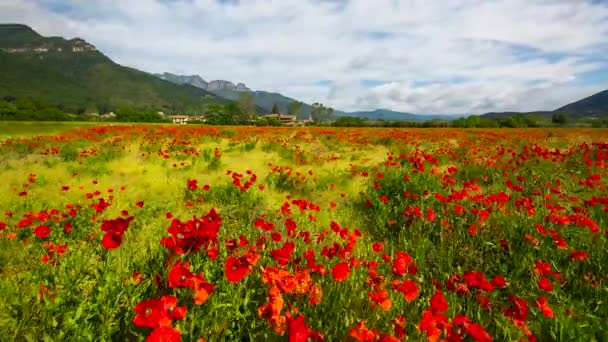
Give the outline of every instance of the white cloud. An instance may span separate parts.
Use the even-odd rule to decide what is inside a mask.
[[[140,0],[136,1],[28,0],[0,0],[0,22],[25,22],[46,35],[81,36],[94,44],[117,62],[152,72],[169,72],[199,74],[206,79],[225,79],[245,83],[252,88],[278,92],[310,102],[319,101],[344,110],[369,109],[377,107],[416,112],[458,113],[497,110],[523,110],[552,109],[607,87],[606,83],[584,83],[581,74],[608,67],[605,62],[596,62],[608,44],[608,5],[582,0],[462,0],[440,1],[418,0],[249,0],[224,4],[216,0]],[[361,80],[379,80],[389,83],[373,88],[362,87]],[[333,80],[332,88],[315,85],[320,80]]]

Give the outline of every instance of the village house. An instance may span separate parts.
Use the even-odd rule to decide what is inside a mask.
[[[167,117],[170,119],[171,119],[174,124],[185,124],[194,119],[191,116],[187,115],[171,115]]]
[[[116,117],[116,114],[113,112],[108,112],[110,113],[106,113],[99,116],[103,119],[112,119]]]
[[[277,114],[268,114],[260,117],[260,118],[271,119],[277,119],[281,124],[286,125],[295,125],[298,123],[295,115],[284,115],[279,113]]]

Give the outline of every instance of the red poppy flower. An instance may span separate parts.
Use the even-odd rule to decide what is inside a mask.
[[[544,277],[542,277],[538,283],[538,285],[541,290],[549,292],[553,290],[553,287],[551,283],[548,278]]]
[[[372,245],[373,250],[378,253],[382,252],[384,249],[384,244],[380,242],[374,242]]]
[[[542,296],[536,302],[537,307],[539,308],[544,316],[548,318],[552,318],[554,317],[554,313],[550,306],[548,304],[546,297]]]
[[[155,329],[161,327],[169,327],[172,323],[173,320],[181,320],[185,317],[186,311],[186,307],[177,307],[177,298],[173,296],[164,296],[159,299],[154,298],[142,301],[135,306],[136,314],[133,321],[136,326],[141,327],[147,327]]]
[[[346,279],[349,276],[350,272],[350,267],[348,262],[341,262],[337,264],[331,269],[331,272],[332,276],[335,281],[342,281]]]
[[[46,238],[50,235],[51,231],[51,230],[48,226],[42,225],[34,229],[34,233],[38,238],[42,238],[42,239]]]
[[[434,314],[429,310],[425,310],[423,314],[418,326],[418,329],[422,332],[427,336],[428,341],[437,341],[440,337],[444,328],[448,325],[447,319],[448,318],[440,314]]]
[[[436,291],[436,292],[430,300],[430,308],[433,313],[433,314],[444,313],[448,308],[448,303],[441,291]]]
[[[206,302],[209,297],[216,287],[212,284],[207,282],[202,274],[198,274],[189,278],[187,286],[194,291],[194,305],[200,305]]]
[[[356,340],[361,342],[366,341],[375,341],[376,337],[376,333],[374,331],[370,330],[366,327],[365,326],[364,321],[360,321],[357,325],[357,326],[351,329],[349,333],[349,336],[354,338]]]
[[[406,301],[410,302],[414,300],[418,297],[419,293],[419,289],[415,281],[405,279],[401,282],[395,280],[391,284],[394,289],[399,292],[403,294]]]
[[[368,295],[375,305],[377,305],[385,311],[389,311],[391,307],[391,303],[392,303],[389,297],[388,296],[388,291],[384,290],[378,290],[380,291],[370,292],[369,291]]]
[[[280,266],[287,266],[289,263],[293,253],[295,250],[295,245],[292,241],[288,241],[284,243],[284,244],[281,248],[272,250],[271,253],[272,257],[277,261]]]
[[[581,251],[573,250],[569,256],[571,260],[582,261],[586,260],[588,256],[588,253]]]
[[[154,329],[150,335],[146,338],[146,342],[181,342],[181,335],[180,331],[172,327],[159,327],[161,328]]]
[[[492,284],[496,287],[501,288],[506,286],[506,282],[505,278],[499,275],[496,275],[492,280]]]
[[[170,270],[168,276],[168,283],[171,288],[176,289],[174,288],[187,287],[189,278],[193,277],[194,275],[189,269],[189,265],[186,261],[186,263],[177,262]]]
[[[123,235],[122,234],[117,232],[112,231],[105,234],[104,235],[102,241],[102,245],[106,250],[110,250],[118,248],[121,244],[123,239]]]
[[[397,336],[402,339],[405,339],[407,336],[404,325],[405,325],[406,321],[406,317],[402,315],[397,315],[391,322],[394,326],[394,331]]]
[[[392,265],[392,270],[393,274],[397,276],[401,276],[405,274],[407,270],[408,265],[412,263],[413,259],[408,254],[404,252],[398,251],[397,254],[394,259]]]
[[[428,208],[427,211],[426,219],[429,221],[434,221],[436,217],[436,215],[433,209],[432,208]]]
[[[288,338],[289,342],[306,342],[310,340],[317,341],[324,341],[324,336],[318,332],[312,330],[306,326],[305,322],[305,318],[302,314],[294,319],[292,319],[291,313],[287,313],[286,315],[288,327]]]
[[[239,259],[234,257],[235,256],[231,256],[226,259],[225,265],[225,271],[226,277],[229,282],[236,283],[240,282],[250,271],[250,266],[244,263]]]
[[[491,303],[488,297],[485,296],[480,294],[477,294],[475,297],[480,306],[481,307],[485,309],[490,309],[491,305]]]
[[[475,323],[466,325],[466,330],[469,335],[477,342],[491,342],[493,341],[491,337],[488,333],[480,324]]]
[[[508,317],[520,322],[526,321],[529,313],[527,304],[525,300],[512,295],[507,298],[511,302],[511,306],[505,308],[505,315]]]
[[[548,262],[544,262],[544,261],[540,260],[536,261],[534,270],[536,274],[541,275],[552,275],[553,273],[551,270],[551,266]]]
[[[137,203],[136,201],[136,206],[140,208],[143,208],[144,204],[144,201],[138,201]]]

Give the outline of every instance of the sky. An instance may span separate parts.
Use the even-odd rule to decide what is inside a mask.
[[[552,110],[608,88],[608,0],[133,0],[0,0],[0,23],[24,23],[46,36],[82,37],[118,63],[153,73],[197,74],[207,81],[219,79],[245,83],[251,89],[277,92],[309,103],[318,102],[345,111],[384,109],[422,114],[476,114],[494,111],[519,111]]]

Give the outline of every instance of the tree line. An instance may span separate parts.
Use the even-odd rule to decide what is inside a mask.
[[[422,128],[443,127],[470,128],[512,128],[570,126],[593,127],[608,127],[608,118],[572,120],[566,113],[558,113],[549,118],[532,114],[522,114],[499,118],[488,118],[477,116],[471,116],[450,121],[438,119],[414,122],[410,121],[394,121],[344,116],[337,117],[333,109],[320,103],[314,103],[310,112],[311,122],[306,124],[339,127],[418,127]],[[172,122],[168,117],[151,108],[145,109],[138,109],[127,107],[117,108],[113,116],[105,116],[68,113],[56,107],[37,101],[25,98],[16,99],[8,97],[0,100],[0,120],[9,121],[99,121],[165,123]],[[228,102],[224,104],[210,104],[193,116],[199,116],[201,120],[191,120],[190,124],[280,126],[281,122],[275,118],[263,118],[256,115],[258,111],[251,95],[244,92],[237,101]],[[304,104],[298,101],[293,101],[287,105],[287,113],[282,113],[278,105],[274,103],[271,113],[301,116],[301,111]]]

